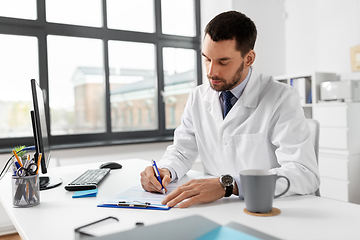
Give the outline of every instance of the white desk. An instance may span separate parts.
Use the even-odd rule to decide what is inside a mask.
[[[128,209],[98,208],[97,204],[114,196],[139,183],[140,173],[151,162],[137,159],[119,161],[124,167],[119,170],[113,170],[107,178],[100,184],[97,198],[88,198],[72,199],[73,192],[67,192],[63,187],[85,170],[91,168],[96,168],[101,164],[92,164],[55,168],[48,170],[52,175],[62,177],[63,185],[52,190],[41,191],[41,205],[29,208],[13,208],[11,197],[11,183],[9,174],[0,181],[0,199],[22,239],[39,240],[46,239],[75,239],[74,228],[108,216],[116,216],[122,222],[143,222],[147,225],[175,219],[196,214],[201,215],[211,220],[224,225],[232,221],[236,222],[282,239],[360,239],[360,206],[334,200],[312,196],[298,196],[282,198],[274,200],[274,206],[282,210],[281,214],[274,217],[254,217],[244,213],[245,203],[236,197],[225,198],[209,204],[201,204],[185,209],[174,208],[167,211]],[[199,178],[204,174],[190,170],[188,178]],[[115,180],[115,185],[111,182]]]

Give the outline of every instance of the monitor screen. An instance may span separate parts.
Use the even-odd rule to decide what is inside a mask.
[[[48,172],[49,163],[51,158],[49,143],[48,132],[45,109],[45,100],[43,92],[38,83],[33,79],[31,79],[31,84],[33,104],[34,109],[31,113],[32,123],[33,127],[35,147],[36,149],[35,159],[37,159],[40,153],[42,153],[41,164],[41,173],[44,174]],[[62,180],[57,178],[51,178],[48,176],[40,176],[40,190],[52,188],[58,186],[62,183]]]

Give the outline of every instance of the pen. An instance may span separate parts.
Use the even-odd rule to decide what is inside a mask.
[[[165,194],[165,190],[162,184],[162,182],[160,176],[159,171],[156,164],[155,160],[152,160],[152,164],[155,174],[156,177],[160,183],[162,187],[161,191],[164,195]]]
[[[30,154],[27,155],[27,160],[24,165],[25,168],[29,168],[28,167],[30,163]]]
[[[16,176],[16,173],[19,168],[20,170],[20,166],[18,162],[16,161],[14,162],[15,166],[14,171],[14,176]]]
[[[14,162],[15,166],[16,166],[16,170],[17,170],[21,167],[20,166],[18,162]]]
[[[23,167],[22,163],[19,158],[15,150],[12,151],[14,155],[15,156],[18,163],[19,163],[20,167]]]

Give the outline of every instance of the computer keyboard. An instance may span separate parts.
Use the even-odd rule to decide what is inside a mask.
[[[66,190],[71,191],[78,191],[96,189],[100,182],[108,175],[111,170],[110,168],[105,168],[103,169],[90,169],[85,172],[82,174],[77,178],[67,185],[65,187]]]

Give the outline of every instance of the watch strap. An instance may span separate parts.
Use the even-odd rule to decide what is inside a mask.
[[[230,197],[232,195],[233,191],[233,183],[232,185],[225,187],[225,196],[223,197]]]

